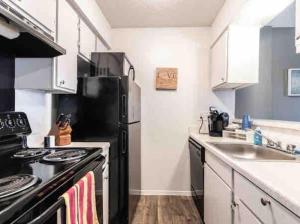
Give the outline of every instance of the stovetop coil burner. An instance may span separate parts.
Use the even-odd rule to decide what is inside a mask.
[[[39,157],[44,155],[48,153],[48,151],[44,149],[25,149],[27,150],[23,150],[18,152],[13,155],[14,158],[27,159]]]
[[[0,179],[0,198],[2,198],[10,196],[16,194],[25,190],[33,186],[38,183],[39,178],[32,175],[22,174],[20,175],[16,175],[7,177]]]
[[[77,160],[87,155],[87,154],[86,150],[77,150],[79,149],[74,150],[70,149],[71,150],[63,150],[54,152],[43,157],[43,160],[50,162],[63,162]]]

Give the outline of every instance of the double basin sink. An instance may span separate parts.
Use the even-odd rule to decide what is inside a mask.
[[[269,161],[267,160],[274,161],[291,161],[296,160],[296,157],[287,153],[282,152],[278,150],[268,148],[263,146],[259,146],[247,144],[224,143],[223,143],[211,143],[209,144],[215,147],[224,153],[232,157],[237,159],[250,160],[264,160]]]

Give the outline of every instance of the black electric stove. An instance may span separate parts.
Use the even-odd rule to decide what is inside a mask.
[[[8,112],[10,113],[0,113],[0,224],[5,223],[16,223],[21,224],[30,223],[34,224],[43,223],[56,223],[56,210],[60,208],[57,205],[61,195],[71,187],[88,172],[104,164],[104,159],[101,155],[102,150],[99,148],[52,148],[48,149],[28,148],[26,144],[26,136],[31,133],[30,126],[25,113]],[[53,211],[50,211],[51,206]]]

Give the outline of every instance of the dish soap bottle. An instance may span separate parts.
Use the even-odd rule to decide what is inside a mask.
[[[254,137],[254,144],[256,145],[260,145],[261,147],[262,143],[262,138],[261,134],[262,134],[261,130],[258,126],[255,130]]]

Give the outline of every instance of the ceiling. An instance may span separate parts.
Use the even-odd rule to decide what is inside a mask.
[[[187,27],[210,26],[213,22],[218,12],[226,0],[97,0],[98,3],[108,21],[113,28],[143,27]]]

